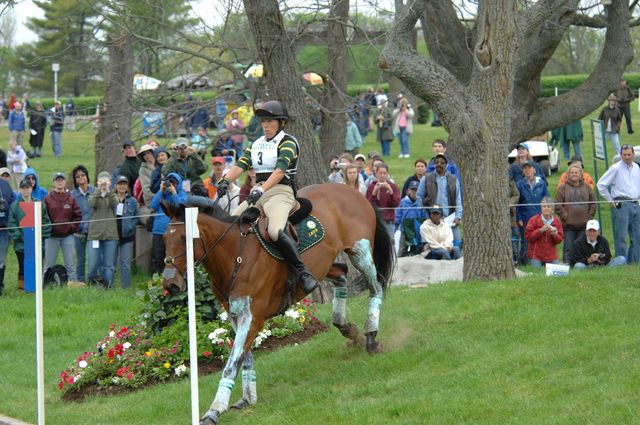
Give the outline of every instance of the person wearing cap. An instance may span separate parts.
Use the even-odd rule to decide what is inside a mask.
[[[113,180],[119,175],[123,175],[128,178],[130,194],[133,190],[135,182],[138,178],[141,165],[141,161],[138,156],[136,150],[134,143],[128,139],[123,142],[122,151],[124,158],[123,163],[118,167],[116,169],[112,176]]]
[[[200,176],[207,171],[207,167],[199,156],[189,144],[188,139],[181,137],[176,139],[175,148],[175,154],[162,166],[162,175],[167,176],[171,173],[177,173],[181,178],[182,190],[188,194],[207,196],[207,191]]]
[[[528,251],[527,253],[530,264],[535,267],[542,267],[548,263],[559,264],[556,246],[560,244],[563,240],[564,233],[561,221],[553,213],[554,206],[552,197],[545,196],[540,203],[541,214],[537,214],[530,218],[527,224],[524,237],[528,244]]]
[[[409,183],[407,190],[407,194],[401,200],[399,206],[395,212],[395,223],[396,229],[400,229],[401,233],[401,248],[398,256],[410,256],[418,254],[421,246],[420,235],[420,226],[427,217],[427,213],[420,202],[417,198],[418,181],[414,180]]]
[[[154,279],[161,275],[164,269],[165,246],[164,241],[164,234],[168,225],[170,220],[161,207],[161,203],[164,202],[176,205],[187,201],[187,195],[184,191],[181,176],[177,173],[172,172],[167,175],[162,182],[159,191],[155,194],[150,206],[157,213],[153,220],[152,233],[152,243],[151,262]]]
[[[34,168],[28,167],[24,173],[24,180],[28,181],[32,184],[32,188],[31,197],[38,201],[42,201],[48,193],[48,190],[40,186],[38,177]]]
[[[628,134],[633,134],[632,122],[631,117],[630,104],[635,98],[634,94],[627,84],[627,81],[622,77],[619,82],[619,86],[616,92],[617,106],[620,111],[624,115]]]
[[[396,184],[389,180],[389,170],[387,164],[381,163],[376,169],[376,182],[369,185],[367,191],[366,196],[370,203],[382,210],[382,214],[390,236],[393,241],[393,235],[395,231],[395,208],[399,206],[400,202],[400,191]]]
[[[12,176],[12,186],[17,189],[20,181],[24,178],[27,168],[27,156],[21,145],[14,140],[9,140],[9,148],[7,154],[7,164]]]
[[[61,104],[59,101],[55,101],[53,108],[49,111],[50,125],[50,130],[51,142],[54,155],[57,158],[62,156],[62,134],[64,126],[64,112]]]
[[[524,178],[515,184],[520,194],[516,211],[516,215],[517,223],[519,227],[521,244],[520,248],[519,263],[525,266],[528,262],[528,242],[525,236],[525,232],[528,222],[532,217],[541,212],[540,204],[545,196],[549,196],[548,188],[546,183],[541,177],[536,175],[533,161],[527,161],[522,167]]]
[[[620,154],[620,143],[619,134],[622,121],[622,113],[617,106],[617,97],[612,92],[607,99],[608,101],[608,105],[602,109],[598,117],[598,119],[604,122],[605,139],[610,139],[615,154]]]
[[[600,223],[596,220],[589,220],[586,225],[586,230],[575,242],[572,249],[572,255],[571,266],[577,269],[581,269],[592,268],[606,265],[610,267],[616,267],[626,264],[626,259],[623,255],[612,258],[608,241],[605,237],[600,234]]]
[[[588,172],[584,170],[584,165],[581,156],[573,155],[568,163],[568,167],[569,167],[575,164],[580,166],[582,170],[582,177],[584,181],[590,188],[595,190],[595,183],[593,179]],[[568,176],[568,170],[563,172],[559,178],[558,185],[558,189],[561,185],[566,183]]]
[[[31,181],[24,179],[19,184],[19,191],[20,193],[11,205],[9,209],[9,216],[7,225],[9,236],[13,241],[13,247],[18,261],[17,286],[19,291],[24,291],[24,230],[20,225],[21,220],[25,217],[25,213],[20,206],[21,201],[29,203],[42,201],[32,197],[33,186]],[[51,231],[50,220],[46,206],[44,202],[41,203],[42,229],[42,239],[46,240],[49,236]]]
[[[35,105],[35,109],[30,112],[29,119],[29,125],[30,133],[29,144],[31,145],[32,149],[30,156],[33,157],[42,157],[42,149],[47,122],[46,112],[45,112],[42,104],[39,100]]]
[[[99,284],[106,288],[113,287],[117,246],[119,238],[115,211],[118,201],[116,194],[110,190],[111,184],[111,174],[105,171],[98,173],[97,189],[90,195],[88,204],[92,211],[92,220],[89,224],[87,240],[88,246],[88,270],[87,279],[90,284]]]
[[[212,171],[209,177],[208,177],[203,181],[204,185],[207,190],[208,196],[211,199],[215,199],[217,192],[217,185],[220,180],[224,177],[223,173],[225,169],[226,162],[224,157],[220,156],[214,156],[211,161],[212,167]]]
[[[85,282],[85,278],[87,251],[87,240],[89,225],[92,213],[92,209],[89,205],[89,199],[91,195],[95,190],[94,186],[90,184],[90,178],[89,173],[85,166],[78,165],[70,172],[73,179],[73,188],[71,193],[79,207],[81,212],[82,218],[74,237],[76,256],[76,277],[78,282]]]
[[[442,139],[435,139],[432,143],[432,150],[433,156],[428,164],[427,163],[426,173],[431,173],[435,171],[435,157],[440,154],[445,156],[447,160],[447,166],[446,171],[455,176],[461,184],[461,177],[459,169],[456,163],[447,152],[447,147],[446,142]]]
[[[252,168],[256,170],[256,186],[232,214],[239,215],[249,207],[254,205],[263,210],[269,221],[268,233],[288,264],[297,273],[300,286],[308,294],[318,287],[319,283],[314,275],[310,273],[298,254],[295,242],[284,230],[288,220],[288,216],[295,202],[294,189],[294,179],[298,169],[298,160],[300,152],[300,146],[295,138],[284,131],[289,118],[287,109],[280,101],[272,100],[262,104],[254,113],[261,119],[264,136],[254,141],[252,145],[246,148],[239,160],[230,169],[227,175],[218,182],[218,196],[225,196],[231,182],[235,181],[243,172]]]
[[[141,162],[141,163],[138,173],[138,179],[134,184],[133,197],[142,205],[148,208],[153,197],[153,193],[151,191],[151,179],[155,166],[154,150],[148,143],[140,147],[138,154],[138,158]],[[145,215],[151,211],[145,211]]]
[[[435,172],[426,174],[421,180],[419,184],[417,195],[423,206],[429,207],[435,204],[442,205],[443,212],[446,217],[452,214],[455,214],[452,227],[452,231],[454,236],[454,240],[458,241],[462,240],[460,229],[463,211],[460,184],[458,179],[453,175],[446,172],[447,162],[447,157],[443,154],[438,154],[435,158]]]
[[[150,192],[154,195],[160,190],[160,186],[163,178],[162,173],[162,168],[164,164],[168,161],[171,156],[169,152],[164,147],[160,147],[154,150],[155,167],[152,173],[150,181]]]
[[[421,180],[427,173],[427,163],[424,159],[420,158],[414,162],[414,175],[408,177],[403,186],[401,196],[407,196],[407,191],[409,187],[412,182],[416,182],[418,185]]]
[[[358,154],[360,149],[363,144],[363,140],[357,125],[351,119],[349,114],[345,113],[346,128],[345,139],[345,144],[344,148],[345,152],[353,156]]]
[[[555,211],[562,223],[564,234],[563,257],[563,263],[567,264],[571,264],[571,258],[572,246],[574,242],[584,231],[587,221],[593,219],[596,209],[596,201],[594,191],[584,181],[582,175],[582,167],[580,163],[575,163],[570,166],[568,171],[569,177],[566,183],[560,186],[556,193],[556,198]]]
[[[546,184],[547,180],[539,164],[534,161],[529,151],[529,147],[526,143],[520,142],[517,146],[516,150],[518,155],[509,168],[509,178],[513,180],[517,183],[524,178],[523,165],[527,163],[531,163],[535,171],[535,175],[541,178]]]
[[[640,166],[634,162],[634,146],[624,144],[620,152],[621,160],[610,167],[597,182],[597,188],[601,196],[608,201],[611,207],[611,213],[614,224],[614,238],[615,256],[625,256],[628,263],[635,263],[640,262],[640,207],[638,203],[640,198]],[[629,236],[629,248],[627,251],[627,236]]]
[[[68,279],[71,283],[77,281],[76,254],[74,235],[77,231],[82,218],[82,214],[79,206],[72,194],[66,189],[66,178],[63,172],[56,172],[53,177],[53,190],[49,192],[43,201],[47,208],[51,222],[53,223],[51,230],[51,236],[45,241],[45,262],[44,269],[45,271],[56,265],[57,261],[58,251],[61,250]]]
[[[139,221],[138,215],[138,204],[136,199],[129,193],[129,183],[126,176],[121,175],[116,178],[116,183],[114,191],[118,200],[118,203],[115,209],[117,219],[118,241],[118,263],[120,271],[120,280],[122,289],[128,289],[131,285],[131,265],[133,261],[133,249],[136,227]]]
[[[11,185],[11,176],[10,169],[6,167],[2,167],[1,169],[0,167],[0,178],[1,178]]]
[[[4,290],[5,262],[9,244],[9,233],[5,229],[7,226],[10,208],[11,205],[17,197],[13,191],[8,181],[4,178],[0,178],[0,295],[2,297]],[[7,168],[0,168],[0,177],[5,173],[9,173]]]
[[[354,158],[354,164],[357,166],[358,170],[358,174],[362,177],[362,181],[364,181],[366,185],[367,183],[368,177],[366,173],[367,161],[366,157],[362,154],[357,154]]]
[[[393,117],[392,112],[388,106],[388,101],[386,100],[378,105],[374,120],[377,126],[377,139],[381,146],[382,157],[391,156],[391,143],[394,139],[393,130]]]
[[[454,237],[450,226],[445,223],[442,216],[444,211],[437,205],[433,205],[429,210],[429,218],[424,221],[420,227],[420,233],[421,239],[424,244],[423,252],[425,254],[425,259],[438,260],[454,260],[460,258],[462,255],[460,247],[454,245]]]

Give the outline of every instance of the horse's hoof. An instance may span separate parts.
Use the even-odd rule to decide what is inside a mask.
[[[365,346],[366,345],[365,341],[365,337],[363,335],[359,334],[353,339],[347,339],[345,343],[347,347],[352,348],[360,348]]]
[[[215,411],[208,411],[201,419],[199,423],[199,425],[218,425],[219,418],[220,414],[218,411],[214,410]]]
[[[244,398],[239,399],[237,402],[230,406],[231,409],[243,409],[249,406],[251,404]]]
[[[384,353],[384,348],[382,344],[378,342],[375,342],[375,344],[369,345],[367,345],[366,349],[368,354],[372,355]]]

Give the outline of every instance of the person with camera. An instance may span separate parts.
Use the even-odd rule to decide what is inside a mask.
[[[182,191],[195,195],[207,196],[207,191],[202,180],[201,175],[207,172],[207,167],[194,148],[189,145],[189,141],[185,137],[181,137],[176,140],[175,147],[175,154],[163,165],[162,172],[162,176],[167,176],[171,173],[175,173],[181,177]]]
[[[410,158],[410,147],[409,143],[410,137],[413,131],[413,123],[414,111],[411,106],[405,98],[401,98],[396,108],[392,113],[394,121],[394,132],[398,137],[400,144],[400,153],[399,158]]]
[[[160,189],[155,195],[150,205],[151,209],[156,210],[156,216],[154,217],[152,229],[152,256],[151,261],[154,278],[162,274],[164,267],[165,246],[163,237],[169,222],[169,218],[164,212],[161,207],[162,201],[176,205],[186,202],[188,196],[183,189],[183,184],[181,176],[177,173],[172,172],[167,175],[160,185]]]
[[[602,266],[615,267],[627,264],[625,256],[619,256],[612,258],[608,241],[605,237],[600,234],[600,226],[598,220],[589,220],[586,225],[585,233],[580,236],[574,243],[572,251],[572,257],[571,266],[577,269],[581,269],[592,268]]]
[[[88,249],[88,283],[97,283],[107,288],[113,287],[113,282],[118,241],[119,239],[115,211],[118,201],[116,194],[111,191],[111,174],[104,171],[98,174],[98,181],[96,190],[90,195],[88,204],[92,211],[91,216],[92,220],[89,224],[87,239]]]
[[[367,190],[366,196],[370,203],[377,207],[382,209],[382,211],[390,237],[393,239],[393,235],[395,231],[395,208],[399,206],[400,202],[400,191],[397,185],[389,180],[389,172],[387,164],[383,163],[376,168],[376,182],[370,184]]]
[[[535,215],[528,220],[525,231],[524,236],[528,243],[528,258],[531,265],[535,267],[542,267],[547,263],[559,264],[556,246],[562,242],[564,236],[562,224],[559,218],[553,215],[554,206],[553,199],[549,196],[545,196],[542,200],[540,204],[541,213]]]
[[[394,139],[393,130],[393,117],[392,112],[388,106],[388,101],[384,100],[382,104],[379,105],[375,116],[375,120],[377,127],[377,139],[381,146],[382,157],[391,156],[391,143]]]
[[[245,200],[232,214],[239,215],[252,205],[263,210],[269,221],[268,234],[282,254],[285,260],[298,276],[299,285],[308,294],[319,286],[317,279],[312,275],[299,257],[295,243],[284,230],[288,220],[288,215],[295,202],[294,187],[294,178],[297,173],[300,145],[294,137],[284,131],[289,118],[288,110],[280,101],[272,100],[264,103],[254,111],[260,120],[264,135],[255,141],[244,152],[238,161],[229,170],[228,174],[218,182],[218,197],[225,196],[231,184],[246,170],[256,169],[256,185]]]

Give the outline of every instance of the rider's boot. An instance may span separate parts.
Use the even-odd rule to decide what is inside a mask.
[[[294,241],[284,231],[280,230],[278,234],[278,239],[275,244],[282,254],[285,260],[298,274],[298,283],[307,295],[319,286],[319,283],[315,277],[309,272],[299,256]]]

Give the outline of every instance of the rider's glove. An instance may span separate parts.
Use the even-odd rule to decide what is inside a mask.
[[[226,195],[228,191],[228,187],[230,183],[228,179],[225,176],[218,181],[217,186],[217,191],[218,197],[222,197]]]
[[[253,189],[252,189],[249,195],[247,196],[246,201],[248,205],[252,205],[256,204],[259,199],[261,198],[264,193],[264,191],[261,187],[257,187]]]

